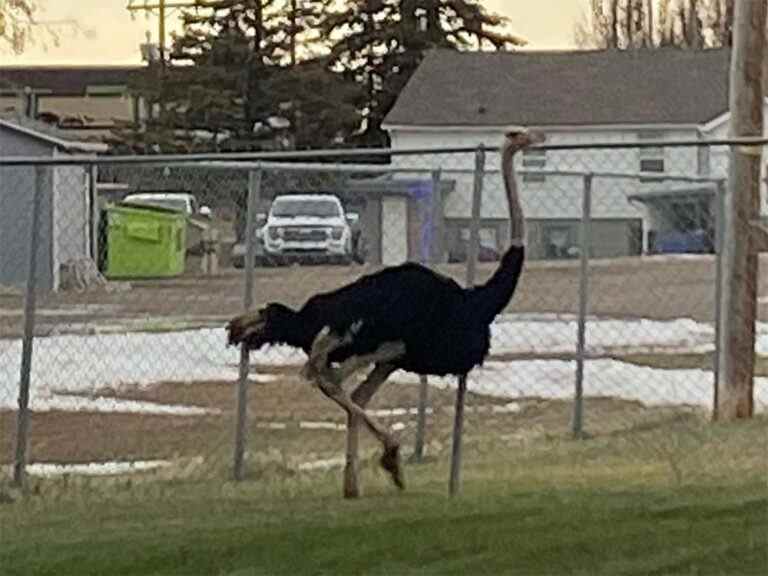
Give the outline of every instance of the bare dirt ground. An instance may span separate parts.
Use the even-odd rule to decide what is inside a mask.
[[[202,456],[225,467],[231,460],[235,393],[233,382],[201,382],[178,384],[160,383],[148,388],[97,392],[101,395],[212,408],[220,413],[200,417],[58,412],[32,414],[30,461],[81,462]],[[130,290],[53,294],[38,298],[37,335],[110,329],[168,330],[185,325],[220,326],[243,308],[243,270],[226,269],[211,278],[190,273],[175,279],[131,282]],[[589,313],[601,316],[662,319],[687,317],[710,322],[714,314],[714,260],[709,257],[627,259],[591,263]],[[344,422],[342,411],[296,376],[296,369],[263,368],[281,374],[276,382],[249,386],[249,413],[258,416],[249,422],[249,450],[256,452],[274,450],[291,455],[306,454],[308,458],[343,453],[344,439],[338,430],[301,428],[299,422]],[[469,405],[480,408],[467,414],[466,432],[468,449],[501,439],[518,442],[535,435],[567,435],[572,408],[569,402],[532,400],[521,402],[519,413],[503,412],[503,400],[471,395]],[[255,305],[275,300],[297,307],[314,293],[333,289],[375,269],[367,266],[256,268]],[[529,262],[509,312],[574,313],[578,310],[578,265],[574,262]],[[665,418],[680,417],[680,413],[645,408],[635,403],[606,399],[587,401],[587,429],[594,433],[610,433]],[[426,436],[434,453],[450,445],[453,392],[430,389],[432,409]],[[21,333],[23,299],[18,295],[0,293],[0,338],[18,338]],[[418,387],[390,383],[373,402],[372,408],[412,408],[417,405]],[[11,461],[16,416],[15,412],[0,412],[0,463]],[[412,445],[416,419],[412,414],[381,417],[389,424],[397,424],[405,445]],[[464,265],[442,266],[441,271],[464,283]],[[491,275],[495,265],[482,264],[478,271],[478,283]],[[270,424],[285,424],[283,429],[269,428]]]
[[[148,388],[127,387],[119,391],[101,390],[90,396],[151,401],[160,403],[192,405],[219,411],[205,416],[166,416],[139,414],[48,412],[32,414],[29,454],[31,462],[76,463],[191,458],[202,457],[207,461],[206,473],[230,466],[233,442],[236,392],[234,382],[198,382],[189,384],[164,383]],[[274,383],[250,385],[248,392],[249,430],[248,450],[252,453],[278,453],[290,458],[309,461],[343,454],[345,415],[338,407],[297,376],[295,368],[271,369],[280,377]],[[542,400],[533,398],[515,402],[514,412],[506,400],[474,394],[469,392],[465,425],[465,444],[469,450],[481,450],[490,443],[506,442],[515,445],[541,436],[568,436],[572,407],[571,402]],[[647,409],[638,403],[612,399],[590,399],[586,401],[587,429],[593,434],[607,434],[637,426],[682,417],[679,412],[657,408]],[[380,421],[393,428],[399,436],[408,455],[414,443],[417,416],[403,411],[417,407],[418,386],[392,383],[385,386],[369,407]],[[450,449],[454,392],[430,388],[426,436],[429,451],[433,455]],[[0,412],[0,463],[11,463],[16,421],[15,411]],[[370,452],[378,449],[368,434],[363,434],[363,449]]]
[[[214,277],[190,274],[167,280],[132,281],[129,289],[112,292],[97,290],[80,293],[58,293],[39,298],[36,331],[40,336],[57,332],[75,332],[113,325],[150,329],[162,329],[183,323],[220,325],[243,308],[244,271],[229,268]],[[589,283],[589,310],[591,314],[627,318],[637,317],[663,319],[686,317],[709,322],[714,318],[714,260],[710,257],[651,257],[596,261],[591,264]],[[297,307],[315,293],[334,289],[377,268],[368,266],[299,266],[283,268],[256,268],[254,299],[256,307],[268,301],[280,301]],[[509,312],[574,313],[578,310],[579,266],[574,262],[529,262]],[[17,337],[21,334],[23,299],[19,294],[0,294],[0,338]],[[465,265],[445,265],[438,269],[464,283]],[[496,266],[482,263],[478,271],[478,283],[488,277]],[[768,308],[761,306],[761,317],[768,318]]]

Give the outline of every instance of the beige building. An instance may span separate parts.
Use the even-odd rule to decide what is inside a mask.
[[[47,122],[81,140],[100,140],[107,135],[117,122],[139,120],[141,113],[140,102],[129,93],[129,83],[144,68],[139,66],[13,66],[0,68],[0,114],[16,113]]]

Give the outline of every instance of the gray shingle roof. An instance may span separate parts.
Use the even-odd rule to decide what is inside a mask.
[[[5,128],[23,132],[29,135],[49,142],[60,148],[72,151],[91,152],[106,152],[108,148],[105,144],[93,142],[85,142],[74,134],[41,121],[29,118],[15,112],[0,113],[0,128]]]
[[[428,53],[384,121],[386,125],[438,126],[557,125],[666,124],[698,124],[707,122],[727,112],[730,50],[716,49],[695,52],[676,49],[617,51],[471,53],[436,50]]]
[[[126,85],[146,67],[136,66],[7,66],[0,68],[0,90],[22,90],[27,86],[36,90],[49,90],[56,95],[84,95],[88,86]]]

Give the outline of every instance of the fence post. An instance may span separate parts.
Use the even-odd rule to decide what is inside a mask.
[[[260,194],[262,179],[262,171],[260,167],[249,172],[246,229],[245,233],[246,243],[246,251],[244,267],[245,277],[244,308],[247,312],[252,307],[253,299],[255,256],[255,224],[258,198]],[[247,385],[249,370],[249,352],[243,343],[240,353],[239,374],[237,388],[236,422],[233,475],[236,481],[242,481],[244,477],[244,461],[247,425]]]
[[[13,484],[18,487],[23,487],[25,483],[29,427],[29,403],[34,335],[36,297],[37,261],[38,244],[39,244],[40,211],[43,193],[45,170],[42,166],[35,166],[34,188],[29,252],[28,259],[28,272],[26,284],[24,306],[24,324],[18,405],[17,428],[13,477]]]
[[[430,248],[430,258],[437,263],[442,263],[443,244],[442,207],[441,170],[433,170],[432,175],[431,218],[432,234],[432,242]],[[427,375],[420,375],[420,382],[418,404],[417,426],[414,450],[411,461],[419,463],[423,461],[426,429],[426,413],[428,401],[428,379]]]
[[[88,216],[90,229],[90,254],[97,269],[98,267],[99,245],[100,244],[99,231],[99,222],[100,216],[98,194],[98,164],[93,164],[88,167],[89,175],[88,182],[89,186],[88,190],[89,208],[89,212]]]
[[[720,346],[722,303],[723,275],[723,241],[724,237],[726,180],[720,179],[717,184],[715,203],[715,314],[714,320],[715,324],[715,347],[712,366],[714,383],[713,396],[713,410],[712,414],[713,420],[718,420],[718,393],[720,376],[719,372],[720,364]]]
[[[444,263],[445,243],[444,209],[441,184],[442,174],[441,170],[437,169],[432,172],[432,201],[431,205],[432,215],[432,251],[431,255],[434,263],[440,264]]]
[[[466,283],[467,287],[473,286],[475,282],[477,262],[479,251],[479,240],[480,222],[485,166],[485,150],[482,146],[477,150],[475,158],[475,173],[473,190],[469,245],[466,275]]]
[[[481,144],[476,153],[472,205],[472,218],[470,226],[470,232],[466,279],[466,286],[471,287],[475,284],[476,269],[479,247],[479,236],[482,196],[485,172],[485,155],[484,146]],[[457,394],[456,398],[452,444],[452,451],[449,490],[449,495],[454,496],[458,491],[460,479],[461,457],[461,449],[463,430],[464,409],[467,384],[467,378],[465,374],[458,379]]]
[[[586,321],[589,292],[589,262],[591,243],[591,219],[593,174],[585,174],[584,179],[584,186],[582,202],[582,215],[580,235],[579,301],[577,339],[574,408],[572,426],[573,436],[578,438],[583,436],[583,390],[585,355]]]

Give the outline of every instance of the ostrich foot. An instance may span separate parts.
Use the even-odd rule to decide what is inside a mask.
[[[389,473],[394,484],[401,490],[405,489],[404,479],[399,454],[399,445],[395,445],[386,448],[380,460],[380,463],[383,469]]]

